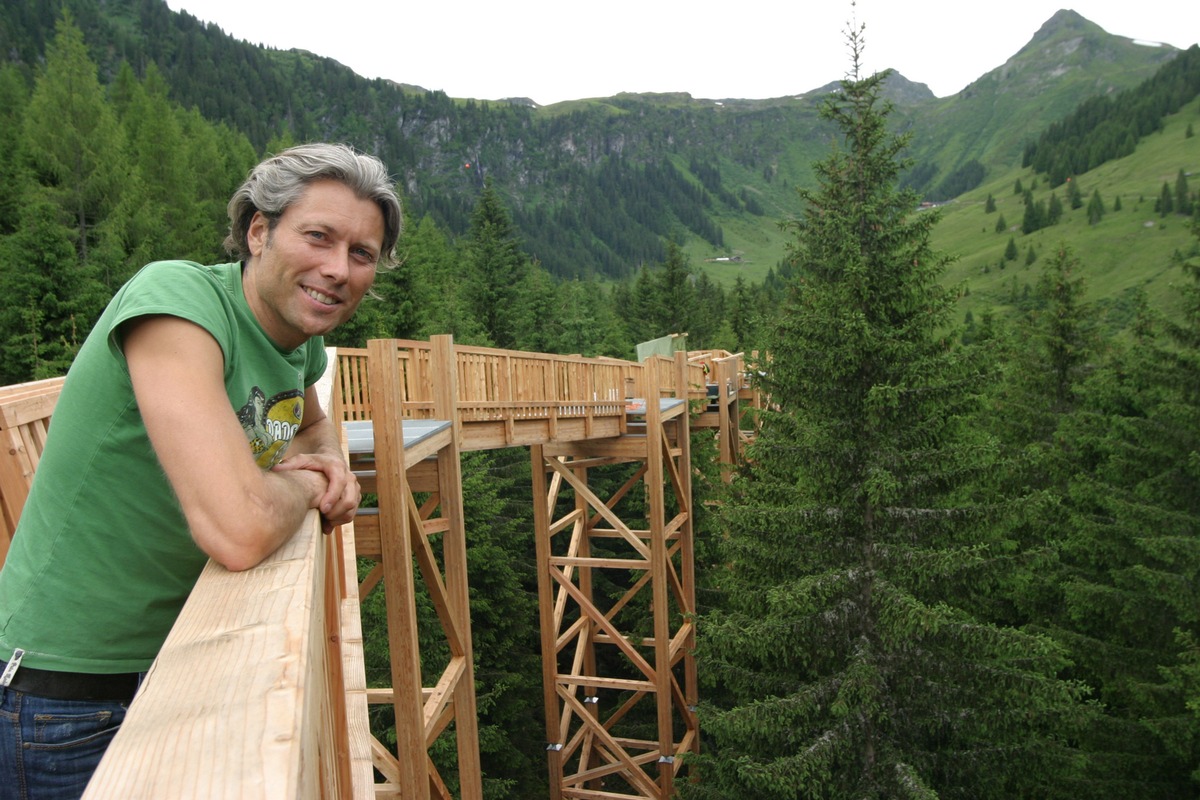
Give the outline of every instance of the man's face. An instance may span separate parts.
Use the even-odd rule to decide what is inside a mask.
[[[373,282],[384,236],[383,212],[374,201],[358,198],[352,190],[334,179],[312,182],[299,200],[287,208],[272,231],[265,216],[256,212],[250,223],[247,239],[251,255],[242,278],[248,305],[272,340],[284,349],[294,349],[313,336],[326,334],[351,316]]]

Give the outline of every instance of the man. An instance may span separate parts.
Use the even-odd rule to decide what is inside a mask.
[[[377,265],[390,261],[401,227],[400,205],[383,163],[338,144],[295,147],[257,165],[229,202],[230,234],[225,245],[238,262],[207,267],[189,262],[157,262],[144,267],[111,301],[71,367],[54,415],[48,441],[0,579],[0,755],[2,796],[39,799],[80,796],[201,570],[210,557],[233,571],[257,565],[297,530],[309,509],[319,509],[326,530],[352,519],[361,495],[343,459],[333,423],[325,417],[312,388],[327,366],[322,336],[350,317],[373,282]]]

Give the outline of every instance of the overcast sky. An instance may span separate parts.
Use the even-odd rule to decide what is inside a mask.
[[[956,93],[1015,54],[1059,8],[1071,8],[1112,35],[1187,48],[1200,36],[1200,3],[1195,0],[1004,0],[992,4],[956,0],[820,0],[805,2],[770,0],[613,0],[583,3],[561,0],[477,0],[400,2],[380,0],[167,0],[169,7],[215,24],[236,38],[279,49],[301,48],[335,59],[367,78],[381,77],[475,99],[527,97],[540,104],[629,92],[687,92],[698,98],[766,98],[802,93],[846,76],[849,61],[844,34],[852,17],[865,26],[864,64],[867,73],[891,67],[912,81],[924,83],[940,98]]]

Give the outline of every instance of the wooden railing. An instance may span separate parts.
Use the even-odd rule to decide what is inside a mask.
[[[316,513],[311,511],[296,534],[257,568],[233,573],[212,562],[204,569],[86,793],[87,800],[146,798],[370,798],[374,796],[361,634],[351,525],[324,536]],[[324,407],[330,408],[333,359],[321,390]]]
[[[626,374],[629,362],[455,345],[459,412],[464,422],[493,420],[509,415],[522,418],[596,414],[615,415],[622,414]],[[397,388],[404,403],[406,416],[414,418],[432,417],[434,391],[429,342],[401,340],[397,343],[402,375],[402,382]],[[366,368],[367,349],[363,348],[339,348],[340,385],[347,419],[369,419],[369,386]]]
[[[29,492],[33,477],[46,441],[50,419],[65,380],[59,377],[0,388],[0,440],[3,444],[0,454],[0,565],[4,561],[18,520]]]
[[[456,410],[463,449],[485,449],[567,438],[575,439],[618,434],[624,431],[627,398],[640,388],[641,366],[628,362],[454,345],[454,359],[457,387]],[[400,378],[395,388],[407,418],[435,419],[434,400],[435,371],[442,368],[431,361],[430,342],[397,341]],[[371,419],[370,387],[367,372],[367,349],[338,348],[339,380],[345,420]],[[674,384],[660,388],[660,394],[669,396]]]

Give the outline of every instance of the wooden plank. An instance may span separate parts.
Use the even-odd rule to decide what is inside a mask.
[[[460,655],[451,658],[437,684],[427,692],[424,709],[425,723],[424,734],[427,748],[432,746],[437,737],[454,717],[455,711],[450,705],[454,692],[467,672],[467,660]]]
[[[6,387],[0,391],[0,565],[4,561],[30,490],[35,472],[46,443],[49,421],[61,392],[64,380],[58,378]]]
[[[665,512],[663,451],[660,445],[665,414],[661,404],[648,402],[646,413],[647,439],[653,442],[647,449],[646,491],[648,508],[648,520],[651,533],[649,552],[651,562],[652,628],[656,644],[654,650],[654,673],[647,675],[656,681],[656,707],[659,753],[665,755],[673,752],[673,735],[670,694],[669,645],[670,641],[668,593],[666,570],[666,545],[663,536],[665,525]],[[660,767],[658,784],[663,797],[670,797],[673,792],[673,772]],[[653,382],[662,382],[662,376],[654,377],[666,366],[651,362],[647,364]]]
[[[555,677],[558,684],[573,687],[581,686],[592,688],[603,688],[621,691],[640,691],[649,693],[655,691],[655,685],[654,681],[603,677],[592,675],[560,674]]]
[[[364,348],[337,348],[339,401],[343,413],[338,419],[361,420],[370,418],[370,406],[369,389],[367,383],[367,354]]]
[[[60,392],[65,382],[65,376],[50,378],[4,386],[0,386],[0,403],[24,397],[42,394],[56,394]]]
[[[550,558],[550,563],[555,566],[562,566],[642,570],[650,569],[650,561],[642,559],[601,558],[593,557],[569,557],[555,556]]]
[[[408,470],[426,459],[436,455],[440,451],[449,446],[453,440],[453,430],[451,426],[433,433],[410,446],[406,446],[404,453],[404,468]]]
[[[306,739],[317,726],[305,718],[311,708],[303,699],[312,686],[312,609],[321,605],[314,567],[324,562],[315,555],[321,535],[318,514],[310,511],[300,531],[256,569],[232,573],[211,561],[205,568],[84,796],[90,800],[177,797],[214,798],[289,798],[306,796],[302,782],[309,773],[302,765]]]
[[[581,613],[586,614],[597,626],[611,637],[614,643],[629,660],[632,665],[651,680],[655,680],[655,669],[632,645],[599,608],[595,606],[591,599],[583,595],[579,588],[573,583],[559,570],[548,567],[549,575],[570,594],[580,609]]]
[[[447,589],[441,573],[431,544],[422,531],[422,520],[411,495],[407,499],[410,516],[409,529],[412,536],[412,551],[419,567],[432,604],[445,632],[450,651],[453,656],[462,655],[466,650],[461,624],[462,620],[455,617],[451,610]]]
[[[392,684],[395,693],[393,705],[396,723],[398,772],[396,780],[403,796],[417,800],[427,800],[429,793],[424,742],[420,663],[407,498],[408,493],[403,465],[402,405],[399,398],[400,373],[395,341],[373,340],[368,343],[368,355],[375,455],[379,466],[377,478],[380,513],[379,521]]]
[[[553,497],[548,495],[547,466],[542,447],[535,444],[530,450],[534,511],[534,528],[539,605],[543,698],[550,800],[562,800],[563,762],[562,747],[564,743],[556,718],[559,707],[555,685],[557,671],[557,650],[555,646],[554,587],[550,573],[551,537],[548,531],[550,524],[550,508],[553,504]]]
[[[566,456],[579,457],[603,457],[630,460],[644,458],[647,445],[644,435],[631,432],[619,437],[554,443],[544,442],[546,448],[545,452],[548,457]]]
[[[452,421],[456,435],[437,453],[441,515],[449,523],[442,541],[445,578],[451,615],[459,632],[463,673],[453,691],[460,788],[462,800],[481,800],[483,793],[479,746],[472,645],[470,630],[470,607],[467,562],[467,549],[459,446],[461,441],[461,429],[455,404],[458,393],[457,387],[452,381],[444,380],[434,388],[435,414]],[[455,347],[451,336],[436,336],[431,341],[431,363],[441,363],[444,375],[451,376],[455,374],[451,366],[456,358]]]
[[[4,527],[7,534],[5,538],[5,551],[15,529],[29,492],[33,472],[33,468],[24,443],[18,430],[4,431],[1,438],[3,450],[0,454],[0,503],[3,507]]]
[[[364,797],[374,782],[370,749],[371,740],[365,671],[364,642],[360,610],[361,604],[356,577],[357,562],[353,546],[354,535],[353,524],[342,526],[342,578],[345,582],[340,619],[344,683],[343,689],[346,699],[346,726],[349,745],[349,772],[354,798]]]
[[[30,394],[26,393],[13,397],[0,399],[0,429],[14,429],[38,421],[45,421],[49,419],[60,395],[60,390],[45,390]]]

